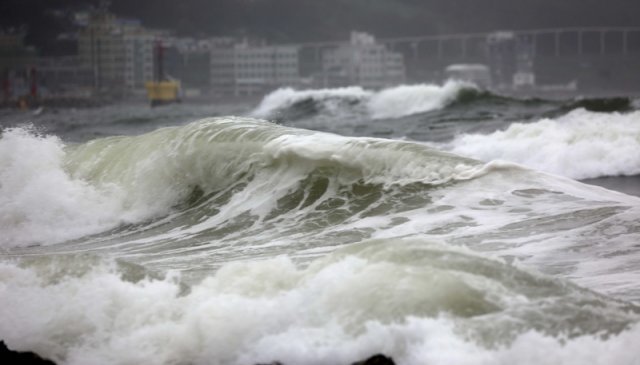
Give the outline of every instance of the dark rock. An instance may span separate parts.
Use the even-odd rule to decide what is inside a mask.
[[[382,354],[376,354],[364,360],[352,363],[351,365],[396,365],[392,358],[386,356]],[[280,361],[275,361],[270,363],[260,363],[254,365],[283,365]]]
[[[0,340],[0,363],[4,365],[55,365],[55,363],[49,360],[44,359],[34,353],[30,352],[19,352],[8,349],[4,342]]]
[[[353,363],[352,365],[395,365],[393,359],[382,354],[377,354],[372,356],[365,360]]]

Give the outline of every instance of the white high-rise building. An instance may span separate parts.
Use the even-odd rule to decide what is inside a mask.
[[[156,45],[156,36],[145,32],[133,34],[128,34],[124,36],[125,50],[125,84],[127,89],[132,90],[143,90],[146,82],[154,79],[154,53]]]
[[[298,48],[294,46],[253,46],[243,43],[228,47],[216,47],[211,50],[211,86],[214,93],[226,95],[249,95],[260,94],[278,87],[289,86],[295,86],[300,81]]]
[[[94,79],[94,89],[99,90],[106,90],[114,93],[125,92],[144,89],[144,83],[153,79],[154,75],[154,56],[155,40],[166,35],[165,33],[144,28],[138,20],[119,18],[104,10],[100,10],[88,15],[88,20],[86,25],[79,34],[79,56],[83,65],[91,68]]]
[[[405,73],[404,58],[402,54],[390,51],[383,44],[378,44],[373,36],[365,33],[357,32],[352,32],[349,44],[325,51],[323,57],[322,83],[326,87],[357,85],[367,88],[381,88],[401,84],[405,81]]]

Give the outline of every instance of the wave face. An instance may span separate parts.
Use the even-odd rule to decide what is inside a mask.
[[[523,124],[519,123],[512,124],[503,131],[498,131],[488,134],[464,134],[454,139],[448,147],[452,152],[485,161],[500,159],[512,161],[537,169],[578,179],[585,179],[605,176],[630,175],[640,174],[640,112],[622,114],[614,113],[596,113],[580,109],[555,119],[543,119],[534,123]]]
[[[248,118],[210,118],[141,135],[103,138],[80,144],[65,144],[59,139],[18,128],[3,131],[0,148],[0,336],[11,349],[34,351],[61,364],[121,364],[140,363],[247,364],[281,361],[286,364],[347,364],[381,351],[403,364],[491,364],[523,359],[523,363],[608,363],[634,364],[633,346],[640,338],[640,260],[639,199],[503,161],[483,162],[413,142],[366,137],[349,137],[283,126]]]

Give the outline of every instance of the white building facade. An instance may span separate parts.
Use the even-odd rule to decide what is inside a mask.
[[[324,87],[334,87],[354,85],[359,85],[363,87],[376,89],[405,83],[406,73],[403,55],[389,50],[383,45],[377,43],[374,37],[366,33],[352,32],[349,44],[340,46],[336,48],[327,50],[323,54],[322,78],[321,82]]]
[[[165,32],[153,31],[143,27],[138,20],[130,19],[121,19],[105,11],[98,11],[89,15],[87,24],[79,34],[79,57],[83,65],[91,68],[94,80],[94,89],[125,94],[136,91],[144,91],[144,82],[153,80],[154,74],[154,52],[156,39],[166,36]]]
[[[156,46],[156,36],[142,31],[142,33],[125,35],[124,39],[125,47],[125,85],[128,90],[144,90],[145,82],[150,81],[154,79],[154,54]]]
[[[228,47],[216,47],[211,50],[211,86],[214,93],[221,95],[233,95],[237,96],[262,94],[272,89],[285,86],[296,86],[300,81],[298,48],[294,46],[253,46],[243,43]]]

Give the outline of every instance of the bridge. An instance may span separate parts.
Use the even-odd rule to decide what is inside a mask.
[[[633,52],[640,52],[640,27],[565,27],[561,28],[551,28],[451,34],[381,38],[376,41],[392,49],[402,50],[406,57],[410,56],[415,59],[426,57],[445,58],[453,55],[464,58],[484,47],[488,38],[498,33],[508,33],[519,39],[525,39],[533,45],[534,54],[544,53],[559,56],[567,53],[582,55],[586,53],[603,55],[612,52],[626,54]],[[326,41],[289,44],[304,49],[311,49],[318,58],[323,49],[332,48],[349,43],[345,41]]]
[[[435,80],[441,80],[446,76],[443,72],[448,65],[460,63],[477,63],[489,65],[493,73],[510,75],[512,71],[501,72],[502,68],[515,66],[505,65],[506,59],[516,57],[513,47],[521,47],[534,60],[533,67],[537,83],[546,85],[557,84],[564,84],[577,81],[584,90],[626,89],[640,91],[640,27],[601,27],[569,27],[432,35],[383,38],[376,39],[378,44],[383,44],[389,49],[404,55],[407,79],[413,82],[431,82]],[[349,40],[288,44],[300,48],[300,70],[303,75],[311,75],[323,72],[322,66],[323,52],[341,46],[349,44]],[[501,43],[501,39],[514,40]]]

